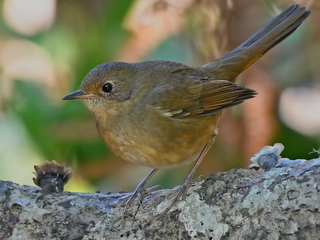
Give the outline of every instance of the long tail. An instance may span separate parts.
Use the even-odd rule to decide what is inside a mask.
[[[221,58],[211,63],[201,66],[200,68],[216,78],[232,81],[243,71],[249,67],[265,54],[269,50],[282,41],[295,31],[300,24],[310,15],[311,11],[306,11],[306,9],[296,4],[288,8],[272,20],[239,46]]]

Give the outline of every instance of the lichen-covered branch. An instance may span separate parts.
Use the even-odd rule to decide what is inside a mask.
[[[187,194],[166,216],[159,218],[153,218],[167,207],[173,198],[176,190],[161,190],[150,193],[145,196],[142,206],[133,220],[130,215],[122,222],[122,214],[124,201],[119,200],[130,194],[74,193],[65,192],[43,195],[38,188],[29,186],[20,186],[11,182],[0,182],[0,239],[196,239],[319,239],[320,233],[320,158],[285,167],[273,168],[269,171],[261,173],[251,170],[240,169],[211,175],[206,179],[192,184],[188,190]],[[130,210],[131,214],[135,212],[136,201]]]

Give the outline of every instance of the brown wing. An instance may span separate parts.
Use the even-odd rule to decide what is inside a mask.
[[[235,84],[229,81],[223,80],[218,80],[210,78],[191,77],[182,81],[156,87],[150,92],[146,98],[147,102],[161,111],[164,115],[176,118],[182,118],[208,115],[216,113],[225,108],[233,106],[241,103],[245,100],[253,97],[256,93],[255,91]]]

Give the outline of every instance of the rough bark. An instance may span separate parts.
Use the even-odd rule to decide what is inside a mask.
[[[279,168],[275,168],[263,173],[250,170],[239,169],[210,175],[207,179],[193,183],[190,187],[185,197],[164,217],[155,220],[154,216],[160,213],[170,202],[177,190],[160,190],[147,194],[134,220],[130,217],[126,218],[124,224],[122,221],[123,201],[119,201],[130,193],[73,193],[67,192],[42,195],[38,187],[20,186],[11,182],[0,182],[0,239],[197,239],[319,239],[320,233],[320,158],[290,166]],[[130,213],[134,213],[138,200],[131,206]]]

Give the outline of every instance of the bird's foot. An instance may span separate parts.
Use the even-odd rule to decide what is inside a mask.
[[[154,168],[139,184],[135,190],[126,202],[123,212],[122,217],[123,226],[125,223],[125,217],[126,217],[128,213],[128,210],[133,202],[138,196],[139,200],[138,206],[132,218],[134,219],[139,209],[142,204],[143,199],[143,195],[148,193],[154,191],[160,187],[161,186],[157,186],[147,189],[143,188],[146,184],[155,173],[159,170],[158,168]],[[122,200],[126,199],[128,198],[125,198]]]
[[[135,199],[138,199],[138,205],[132,216],[133,221],[134,220],[136,216],[137,213],[142,205],[143,199],[145,195],[149,193],[163,188],[159,185],[157,185],[147,189],[145,189],[143,185],[139,184],[133,193],[129,196],[122,199],[120,200],[127,200],[125,204],[124,209],[122,215],[122,219],[123,223],[125,223],[125,219],[128,215],[129,217],[129,209]]]
[[[178,192],[175,196],[173,200],[169,206],[162,212],[154,217],[155,220],[160,219],[166,215],[179,201],[182,196],[183,198],[186,194],[191,180],[188,178],[186,178],[183,182],[181,186],[179,187]]]

